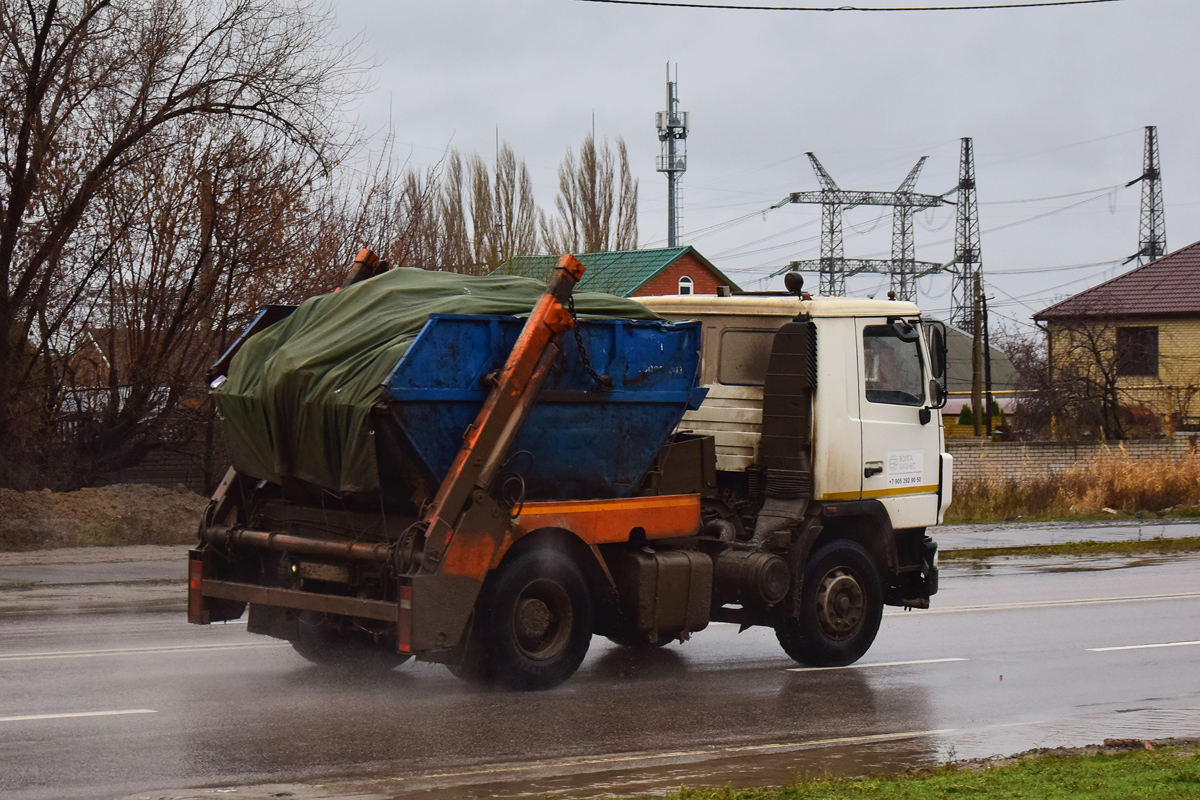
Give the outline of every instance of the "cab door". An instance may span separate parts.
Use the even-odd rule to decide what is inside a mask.
[[[894,528],[920,527],[935,524],[937,520],[941,433],[937,409],[931,408],[928,361],[917,319],[859,318],[856,324],[859,355],[859,406],[862,441],[862,499],[879,499],[887,509]]]

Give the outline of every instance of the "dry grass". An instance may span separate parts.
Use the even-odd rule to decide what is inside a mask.
[[[1063,473],[1031,476],[1020,481],[1012,480],[965,481],[955,483],[953,503],[946,516],[946,523],[993,522],[1014,518],[1090,519],[1117,516],[1152,515],[1194,516],[1200,513],[1200,457],[1189,457],[1181,460],[1133,458],[1122,451],[1102,454],[1078,463]]]

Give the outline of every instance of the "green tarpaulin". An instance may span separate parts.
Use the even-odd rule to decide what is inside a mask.
[[[529,313],[546,287],[534,279],[506,276],[479,277],[406,268],[396,269],[336,293],[310,298],[286,318],[250,338],[232,361],[227,379],[214,394],[224,421],[228,448],[234,467],[243,474],[276,482],[291,475],[336,492],[370,491],[379,487],[375,447],[369,432],[368,410],[380,396],[383,383],[432,313],[514,315]],[[581,314],[614,319],[656,319],[654,314],[635,301],[609,295],[584,293],[576,295],[576,307]]]

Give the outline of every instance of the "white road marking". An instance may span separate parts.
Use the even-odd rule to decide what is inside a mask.
[[[290,646],[285,642],[276,642],[263,643],[252,642],[248,643],[238,643],[203,645],[187,645],[76,651],[62,651],[0,654],[0,662],[81,658],[132,655],[150,655],[162,653],[178,653],[203,652],[236,649],[271,648]]]
[[[962,606],[936,607],[914,613],[907,613],[899,610],[887,613],[888,617],[919,617],[933,614],[964,613],[984,611],[1014,610],[1099,605],[1106,604],[1200,598],[1200,592],[1181,592],[1167,594],[1058,600],[1040,601],[1029,601]]]
[[[93,623],[80,623],[78,624],[63,624],[24,628],[13,631],[6,631],[5,637],[26,636],[37,636],[49,633],[54,634],[62,634],[74,631],[95,632],[99,628]],[[189,629],[180,617],[172,620],[157,620],[137,622],[133,621],[127,621],[104,627],[103,631],[130,630],[144,631],[156,629],[163,630],[185,630]],[[210,623],[210,627],[215,628],[224,625],[246,625],[249,620],[242,618],[237,620]]]
[[[117,716],[151,714],[158,712],[151,709],[130,709],[128,710],[119,710],[46,714],[24,715],[0,717],[0,723],[7,722],[13,722],[60,719]]]
[[[1193,646],[1200,645],[1200,640],[1196,641],[1184,641],[1136,645],[1106,647],[1096,648],[1088,648],[1088,652],[1107,652],[1132,650],[1151,649],[1172,647]]]
[[[831,667],[800,667],[788,668],[787,671],[798,672],[829,671],[836,670],[859,669],[878,667],[885,667],[932,664],[969,661],[965,658],[953,657],[951,658],[943,658],[888,662],[881,662]]]

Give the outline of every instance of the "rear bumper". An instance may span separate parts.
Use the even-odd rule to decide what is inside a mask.
[[[233,609],[239,617],[246,603],[302,611],[314,611],[367,620],[389,622],[397,625],[398,641],[405,647],[410,640],[411,620],[411,587],[402,585],[400,602],[372,600],[263,586],[213,578],[210,562],[211,551],[199,549],[189,550],[188,599],[188,622],[195,624],[205,624],[230,618]]]

